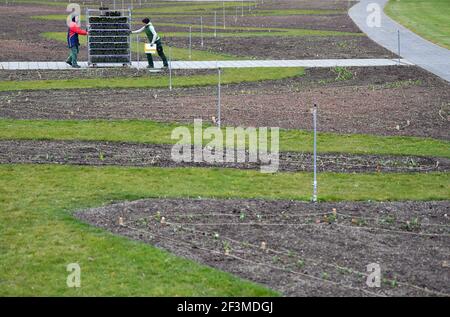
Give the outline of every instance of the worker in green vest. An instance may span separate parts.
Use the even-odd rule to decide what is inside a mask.
[[[163,48],[161,41],[161,39],[158,35],[152,23],[151,23],[149,18],[146,18],[142,20],[142,21],[144,25],[143,27],[137,30],[132,32],[134,34],[145,32],[146,35],[151,45],[156,44],[157,48],[158,55],[159,55],[163,62],[164,67],[168,67],[168,64],[167,59],[164,53]],[[148,68],[154,68],[154,64],[152,56],[152,54],[146,54],[147,56],[148,64]]]

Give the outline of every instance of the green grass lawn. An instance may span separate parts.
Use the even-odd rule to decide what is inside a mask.
[[[171,255],[154,247],[122,238],[80,223],[72,218],[71,212],[83,208],[92,207],[116,201],[133,200],[149,197],[234,197],[280,199],[310,199],[312,174],[308,173],[284,173],[273,175],[262,174],[256,171],[248,171],[213,169],[178,169],[62,166],[54,165],[0,165],[0,232],[0,295],[25,295],[92,296],[111,295],[190,296],[264,296],[277,294],[260,286],[236,278],[230,275]],[[340,174],[324,173],[319,176],[319,193],[322,200],[343,200],[449,199],[449,174],[434,173],[424,174]],[[67,289],[65,282],[67,276],[66,265],[74,262],[80,264],[82,288],[76,289]]]
[[[18,81],[0,81],[0,91],[34,90],[59,89],[95,89],[100,88],[104,89],[127,88],[164,88],[169,86],[169,77],[167,73],[163,75],[154,75],[139,77],[90,78],[80,78],[56,80],[40,80]],[[304,75],[304,68],[273,68],[254,68],[236,69],[228,68],[223,70],[221,82],[224,84],[234,84],[246,82],[255,82],[269,80],[280,80]],[[193,87],[217,85],[219,75],[215,74],[208,75],[174,76],[172,82],[174,87]]]
[[[145,120],[91,120],[87,121],[67,120],[22,120],[0,119],[0,139],[4,140],[13,139],[36,140],[73,140],[131,142],[161,144],[172,144],[177,141],[171,139],[172,130],[181,125],[173,123],[162,123]],[[363,154],[381,154],[450,157],[450,141],[422,138],[393,136],[389,137],[369,135],[351,134],[319,133],[318,140],[318,152],[327,152]],[[280,151],[299,151],[312,152],[313,137],[311,132],[296,130],[280,130]],[[193,125],[187,125],[192,132]],[[204,121],[204,127],[209,125]]]
[[[385,10],[388,15],[419,35],[433,42],[449,49],[450,49],[450,0],[390,0]]]

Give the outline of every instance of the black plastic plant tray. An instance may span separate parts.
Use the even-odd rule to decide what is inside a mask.
[[[108,42],[113,43],[128,43],[128,38],[126,37],[91,37],[90,35],[89,39],[89,43],[104,43]]]
[[[89,23],[127,23],[129,22],[127,17],[90,17],[89,19]]]
[[[124,29],[130,29],[130,25],[127,23],[118,23],[114,24],[110,23],[93,23],[95,24],[90,24],[90,29],[93,30],[105,30]]]
[[[128,49],[91,49],[90,52],[91,55],[126,55],[129,53]]]
[[[118,36],[128,36],[129,32],[128,30],[91,30],[89,33],[89,35],[94,37],[99,36],[105,37]]]
[[[128,57],[126,56],[92,56],[91,59],[91,63],[129,63],[130,61]]]
[[[89,49],[127,49],[129,48],[129,44],[127,43],[90,43],[89,47],[91,48]]]

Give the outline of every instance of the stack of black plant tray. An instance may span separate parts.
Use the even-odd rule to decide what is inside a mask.
[[[120,64],[124,66],[131,65],[131,44],[130,40],[131,20],[131,10],[115,10],[111,11],[106,8],[98,9],[87,9],[88,28],[89,32],[88,39],[88,65],[94,67],[100,64]]]

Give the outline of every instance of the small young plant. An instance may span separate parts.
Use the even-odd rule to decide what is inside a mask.
[[[239,218],[241,221],[245,220],[246,216],[247,215],[243,212],[241,212]]]
[[[345,81],[353,79],[353,73],[344,67],[342,67],[338,66],[334,68],[333,71],[337,76],[336,75],[335,81]]]
[[[404,226],[407,231],[416,231],[420,229],[421,225],[418,217],[416,217],[411,220],[406,222],[405,226]]]
[[[351,221],[352,224],[358,226],[365,226],[367,224],[365,220],[363,219],[357,218],[353,218]]]
[[[229,255],[231,251],[231,246],[229,242],[228,241],[224,241],[223,244],[224,251],[225,255]]]
[[[300,269],[302,269],[305,265],[305,264],[304,260],[300,260],[302,259],[298,260],[296,263],[296,266]]]
[[[391,216],[389,215],[385,217],[380,219],[379,222],[381,224],[387,224],[391,225],[395,223],[396,219],[395,216]]]

